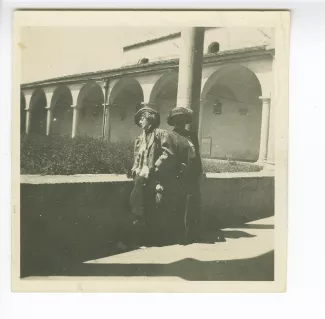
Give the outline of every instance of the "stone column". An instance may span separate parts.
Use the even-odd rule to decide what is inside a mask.
[[[78,131],[79,117],[79,110],[76,105],[72,105],[74,106],[70,106],[73,108],[73,112],[72,129],[72,138],[73,138],[77,135]]]
[[[108,141],[110,141],[111,135],[111,130],[110,115],[110,111],[111,105],[110,105],[107,103],[103,103],[104,116],[103,131],[103,138]]]
[[[30,133],[31,123],[31,113],[30,109],[25,109],[26,113],[26,124],[25,122],[26,127],[25,125],[26,134],[29,134]]]
[[[274,137],[275,131],[275,122],[274,124],[275,116],[275,109],[273,103],[271,99],[270,110],[269,126],[268,141],[267,156],[266,161],[264,166],[264,170],[271,170],[271,171],[275,169],[275,149],[274,145],[275,135]]]
[[[31,119],[32,113],[31,115],[32,103],[32,98],[34,91],[34,89],[27,89],[29,90],[24,90],[23,92],[25,96],[25,103],[26,101],[25,108],[26,115],[25,120],[25,130],[26,134],[29,134],[31,130]]]
[[[85,83],[81,83],[68,84],[67,86],[70,90],[72,97],[72,103],[71,107],[73,108],[72,130],[72,138],[73,138],[77,135],[78,131],[79,118],[79,114],[80,110],[78,108],[78,100],[79,94],[81,90]]]
[[[179,68],[178,92],[177,97],[177,107],[187,107],[193,109],[193,120],[191,126],[191,130],[198,132],[199,128],[200,100],[203,57],[204,33],[204,27],[192,27],[182,30],[181,37],[182,44],[180,57]]]
[[[47,111],[47,115],[46,130],[46,135],[50,135],[51,126],[52,120],[52,109],[50,107],[46,107]]]
[[[270,118],[270,97],[259,97],[262,101],[262,115],[261,128],[260,143],[259,156],[258,163],[264,165],[267,159],[268,147],[269,132]]]

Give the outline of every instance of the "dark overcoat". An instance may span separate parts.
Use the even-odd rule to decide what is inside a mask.
[[[191,132],[185,129],[183,130],[179,130],[175,128],[170,136],[178,163],[177,166],[180,167],[178,180],[180,181],[181,189],[178,202],[178,208],[176,214],[179,214],[179,220],[183,220],[185,224],[185,230],[187,239],[193,240],[195,241],[200,239],[200,223],[201,203],[200,180],[203,172],[198,139],[196,132]]]

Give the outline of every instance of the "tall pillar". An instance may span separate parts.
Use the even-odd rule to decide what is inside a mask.
[[[181,34],[181,39],[182,43],[179,67],[178,93],[177,96],[177,107],[187,107],[193,109],[193,120],[191,125],[191,130],[198,132],[199,128],[200,100],[201,86],[203,56],[204,34],[204,27],[191,27],[183,30]]]
[[[271,171],[275,169],[275,147],[274,143],[275,137],[274,135],[275,131],[275,122],[274,124],[275,116],[275,108],[273,104],[273,100],[271,100],[270,109],[269,127],[268,140],[267,156],[266,161],[264,166],[264,170],[271,170]]]
[[[46,130],[46,135],[50,135],[51,126],[52,120],[52,109],[50,107],[46,107],[47,111],[47,115]]]
[[[27,89],[29,90],[24,90],[23,92],[25,96],[25,103],[26,101],[25,108],[26,115],[25,122],[25,130],[26,134],[29,134],[31,130],[31,119],[32,113],[31,115],[32,103],[32,98],[34,91],[34,89]]]
[[[103,109],[102,128],[102,138],[105,139],[110,140],[110,136],[108,136],[106,135],[108,134],[110,135],[110,123],[109,119],[110,113],[108,101],[109,95],[109,79],[105,79],[105,80],[98,82],[99,85],[102,90],[104,100],[102,105]]]
[[[72,129],[72,138],[76,137],[76,136],[78,132],[79,116],[79,110],[76,105],[72,105],[74,106],[70,106],[73,108],[73,112]]]
[[[108,141],[110,141],[111,135],[111,128],[110,111],[111,105],[110,105],[107,103],[103,103],[103,109],[104,113],[103,115],[104,119],[103,124],[103,138]]]
[[[262,117],[261,128],[260,143],[259,156],[258,163],[264,165],[267,159],[268,149],[269,130],[270,120],[270,97],[259,97],[262,101]]]
[[[29,134],[30,133],[31,123],[31,113],[30,109],[26,109],[25,112],[26,110],[26,125],[25,123],[26,127],[25,125],[26,134]]]

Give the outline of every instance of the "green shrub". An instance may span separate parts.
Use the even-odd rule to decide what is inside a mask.
[[[227,160],[223,160],[213,159],[204,158],[202,161],[204,172],[208,173],[222,173],[226,172],[230,173],[239,172],[256,172],[261,171],[262,167],[258,165],[251,163],[239,162]]]
[[[61,175],[86,174],[127,174],[132,166],[133,162],[133,142],[109,142],[86,136],[79,136],[73,139],[69,136],[57,136],[21,135],[21,174]],[[253,172],[260,171],[262,167],[248,163],[210,159],[202,159],[204,172],[218,173],[227,172]]]
[[[63,175],[82,174],[126,174],[132,165],[133,159],[133,142],[119,142],[113,143],[86,136],[79,136],[73,139],[68,136],[22,136],[21,141],[21,174]]]

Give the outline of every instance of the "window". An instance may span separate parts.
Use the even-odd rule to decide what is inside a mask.
[[[222,112],[222,103],[219,101],[217,101],[213,106],[213,114],[220,115]]]
[[[213,42],[209,45],[208,49],[208,53],[218,53],[220,49],[220,44],[217,42]]]
[[[147,58],[140,58],[138,62],[138,64],[144,64],[149,63],[149,59]]]
[[[248,109],[246,108],[240,108],[239,110],[239,114],[242,115],[248,115]]]

